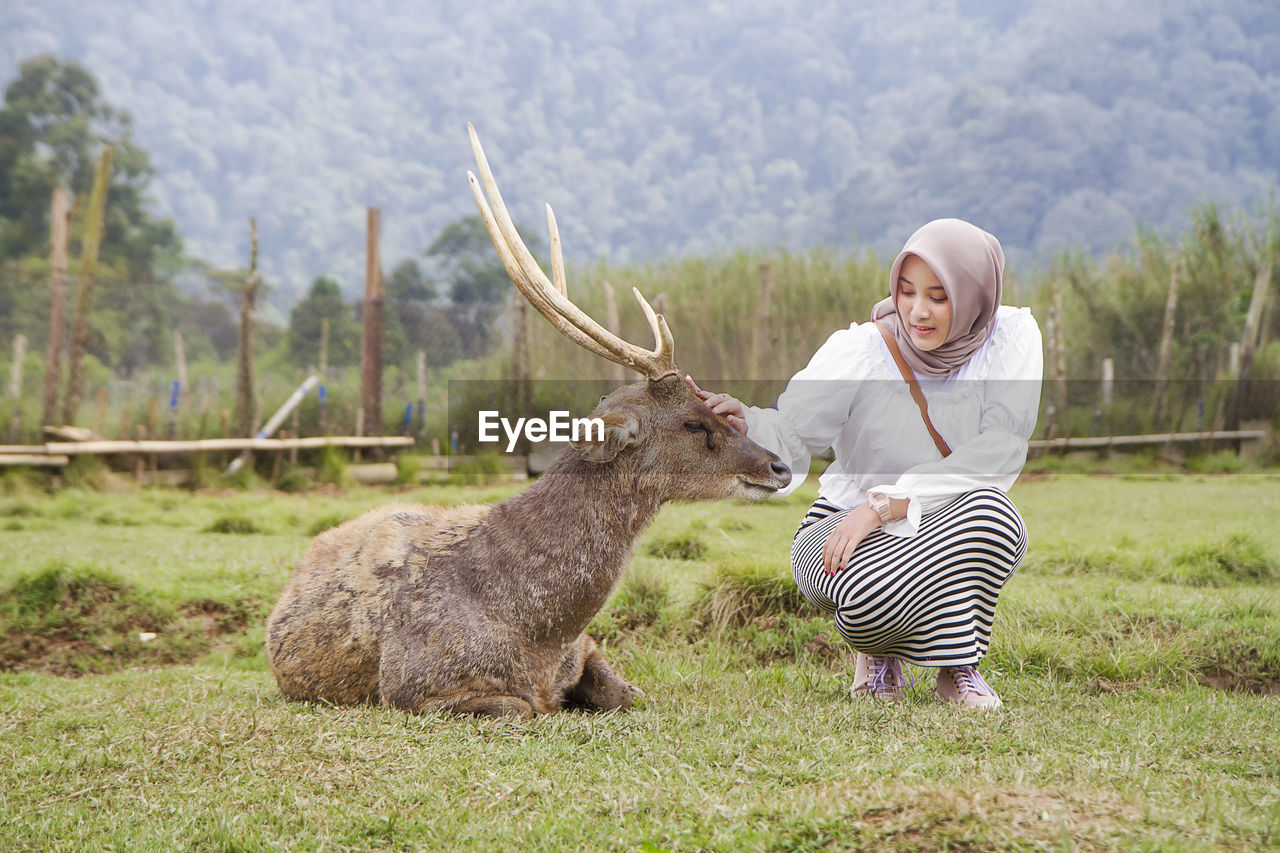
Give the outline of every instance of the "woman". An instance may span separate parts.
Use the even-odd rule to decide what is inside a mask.
[[[832,447],[836,458],[820,478],[820,493],[795,535],[791,555],[793,575],[804,596],[835,617],[836,630],[858,651],[853,694],[896,700],[907,691],[900,661],[939,668],[936,696],[972,708],[999,708],[1001,700],[976,669],[987,650],[998,593],[1026,552],[1026,530],[1007,494],[1025,463],[1028,440],[1036,425],[1042,369],[1041,332],[1028,309],[1000,306],[1004,256],[996,238],[966,221],[945,218],[924,225],[909,239],[891,267],[889,297],[874,305],[870,321],[835,332],[788,385],[775,410],[747,407],[728,395],[704,392],[687,376],[690,386],[710,408],[756,442],[778,454],[794,473],[789,493],[802,482],[813,452]],[[895,345],[923,391],[928,417],[940,438],[936,443],[891,350]]]

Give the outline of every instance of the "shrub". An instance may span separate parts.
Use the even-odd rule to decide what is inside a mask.
[[[707,545],[693,533],[686,533],[669,538],[653,541],[648,546],[647,551],[649,555],[668,559],[697,560],[703,558],[707,553]]]
[[[413,485],[419,483],[422,467],[422,461],[419,455],[408,453],[402,453],[396,456],[395,462],[397,471],[396,485]]]
[[[510,474],[510,469],[503,455],[496,450],[484,450],[451,465],[450,480],[456,483],[469,484],[488,484]]]
[[[246,517],[238,515],[227,515],[216,519],[201,532],[225,534],[256,534],[264,531],[252,520]]]
[[[630,629],[645,627],[655,624],[670,601],[670,594],[666,585],[656,575],[631,567],[615,596],[610,609],[621,628]]]
[[[346,460],[340,448],[333,445],[327,445],[321,450],[319,462],[316,469],[316,478],[317,482],[344,487],[350,484],[351,476],[348,471]]]
[[[311,524],[307,532],[309,536],[314,537],[345,522],[347,517],[340,515],[335,514],[322,517]]]
[[[1173,559],[1173,571],[1163,579],[1170,582],[1196,586],[1222,586],[1234,583],[1259,583],[1272,582],[1280,578],[1276,562],[1259,542],[1246,534],[1236,533],[1221,541],[1203,543],[1178,553]]]
[[[284,472],[277,480],[274,485],[274,489],[287,493],[295,493],[305,491],[313,486],[313,479],[307,471],[296,468]]]
[[[819,616],[822,612],[801,594],[785,566],[775,561],[752,560],[747,558],[718,566],[711,582],[704,587],[694,608],[695,615],[719,630],[743,626],[757,619],[780,616]]]

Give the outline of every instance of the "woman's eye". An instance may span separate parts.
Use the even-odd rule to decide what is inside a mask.
[[[940,304],[944,303],[948,301],[946,297],[931,297],[932,301],[936,303]]]

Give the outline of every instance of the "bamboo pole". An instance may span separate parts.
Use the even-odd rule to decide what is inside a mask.
[[[300,385],[254,437],[258,439],[268,438],[300,403],[307,393],[319,383],[319,378],[317,374],[312,374]],[[252,448],[246,448],[226,469],[227,474],[235,474],[249,457]]]
[[[93,183],[81,252],[81,262],[72,332],[68,380],[62,421],[70,426],[75,423],[83,389],[83,360],[87,347],[95,274],[103,230],[105,207],[114,155],[113,149],[108,146],[103,148]]]
[[[379,248],[380,212],[378,208],[370,207],[367,212],[366,281],[362,346],[362,400],[364,416],[364,430],[374,434],[382,433],[381,403],[382,397],[383,314],[384,310]]]
[[[259,282],[257,270],[258,250],[258,238],[255,219],[250,219],[251,253],[249,271],[242,290],[238,362],[236,385],[236,424],[239,435],[250,436],[254,431],[256,394],[254,388],[253,357],[253,313]]]
[[[42,424],[51,424],[57,419],[57,409],[61,388],[62,353],[64,346],[66,291],[68,262],[67,257],[68,206],[66,189],[59,187],[53,191],[51,215],[51,303],[42,414]]]

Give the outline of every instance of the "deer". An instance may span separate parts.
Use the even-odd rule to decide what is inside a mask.
[[[287,582],[266,624],[267,661],[284,697],[335,704],[377,703],[415,714],[438,712],[527,719],[569,708],[603,711],[628,709],[642,692],[615,672],[585,629],[606,601],[631,560],[634,544],[665,502],[766,498],[789,484],[792,474],[779,458],[731,428],[700,401],[679,377],[668,321],[632,288],[656,341],[652,351],[626,341],[599,325],[569,299],[560,237],[552,209],[547,205],[552,275],[549,279],[516,231],[473,127],[467,127],[480,178],[468,171],[470,188],[501,261],[520,294],[560,332],[592,353],[639,373],[644,379],[606,394],[592,413],[605,427],[572,443],[531,486],[498,504],[451,507],[399,504],[377,508],[316,536]]]

